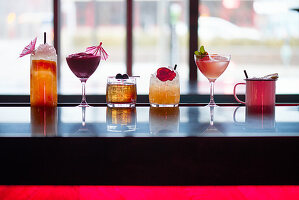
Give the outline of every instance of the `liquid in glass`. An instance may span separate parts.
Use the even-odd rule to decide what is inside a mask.
[[[218,55],[209,55],[210,59],[196,59],[196,64],[198,68],[205,77],[211,81],[215,81],[226,69],[229,63],[229,60]]]
[[[165,70],[166,74],[165,77],[167,78],[159,78],[159,68],[156,73],[152,74],[150,80],[149,97],[149,101],[151,106],[156,107],[175,107],[179,105],[180,97],[180,88],[179,75],[176,71],[171,68],[166,68]],[[174,75],[167,75],[167,72],[168,73],[166,69],[170,70],[169,73]],[[168,78],[168,76],[172,76],[172,78]]]
[[[135,107],[137,97],[136,78],[132,77],[128,77],[127,79],[120,79],[113,77],[108,77],[106,91],[106,100],[108,107]]]
[[[194,59],[196,64],[198,68],[207,79],[209,80],[210,84],[210,101],[207,106],[210,107],[215,107],[217,106],[214,100],[214,84],[216,80],[226,69],[229,64],[230,60],[230,55],[227,56],[215,54],[211,54],[207,53],[202,45],[199,50],[194,52]]]
[[[81,102],[79,106],[82,107],[87,107],[89,106],[86,100],[85,89],[85,85],[88,79],[95,71],[100,63],[101,57],[100,55],[95,55],[90,53],[82,52],[80,53],[72,54],[68,56],[67,56],[66,60],[69,67],[74,74],[80,79],[82,86],[82,98]]]
[[[37,49],[34,54],[31,55],[30,79],[30,100],[31,106],[57,106],[57,58],[55,48],[47,44],[41,44]]]

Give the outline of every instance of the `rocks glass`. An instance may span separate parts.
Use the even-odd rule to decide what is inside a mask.
[[[149,98],[150,105],[153,107],[176,107],[179,105],[180,97],[180,85],[179,76],[178,72],[174,69],[170,67],[163,67],[158,69],[156,73],[152,74],[150,79]]]
[[[135,107],[136,103],[137,95],[136,81],[136,77],[127,77],[126,79],[113,77],[112,76],[107,78],[106,97],[107,106],[110,107]]]

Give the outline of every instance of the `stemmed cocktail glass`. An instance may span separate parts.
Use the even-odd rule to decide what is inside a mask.
[[[206,106],[211,107],[215,107],[216,105],[215,101],[214,100],[214,84],[216,80],[226,69],[230,61],[230,55],[209,54],[204,50],[203,46],[201,46],[200,51],[196,51],[194,55],[195,62],[198,68],[205,77],[209,80],[210,84],[210,101],[208,105]]]
[[[94,73],[97,68],[99,64],[101,59],[107,59],[108,55],[102,47],[102,41],[99,46],[96,46],[88,47],[85,52],[78,53],[67,56],[66,60],[70,69],[80,80],[82,84],[82,100],[79,106],[80,107],[87,107],[89,106],[86,100],[85,91],[85,86],[86,82],[90,76]]]

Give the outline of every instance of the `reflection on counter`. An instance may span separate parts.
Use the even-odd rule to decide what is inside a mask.
[[[136,107],[132,108],[118,107],[120,108],[112,107],[107,107],[106,114],[106,119],[107,131],[112,132],[131,132],[136,130]]]
[[[86,136],[87,133],[91,133],[90,132],[86,125],[86,117],[85,119],[86,113],[86,108],[88,107],[81,107],[82,111],[82,118],[81,127],[74,133],[77,134],[84,134],[81,136]]]
[[[209,108],[210,112],[210,117],[209,126],[199,135],[204,136],[223,136],[224,134],[220,131],[218,130],[214,124],[214,111],[215,107],[211,106],[206,108]]]
[[[245,119],[245,123],[246,129],[251,130],[267,130],[271,131],[275,130],[275,124],[276,126],[275,117],[275,106],[247,106],[246,109]],[[236,124],[245,124],[243,123],[237,122],[235,115],[240,107],[237,107],[234,112],[234,120]]]
[[[0,107],[0,111],[2,114],[0,121],[0,137],[20,137],[49,136],[70,137],[155,137],[225,137],[286,136],[299,136],[299,117],[298,106],[278,106],[258,112],[253,109],[247,109],[243,106],[236,110],[236,106],[220,106],[214,108],[214,115],[208,107],[196,106],[181,106],[178,108],[152,108],[145,106],[139,106],[135,109],[131,108],[110,108],[98,106],[84,108],[67,106],[58,106],[57,108],[29,107]]]
[[[150,133],[154,135],[164,136],[162,135],[165,134],[165,136],[169,133],[178,133],[179,131],[180,112],[180,108],[178,107],[150,107],[149,117],[150,129]]]
[[[32,136],[56,136],[57,134],[57,107],[42,107],[35,106],[31,107],[31,130]]]

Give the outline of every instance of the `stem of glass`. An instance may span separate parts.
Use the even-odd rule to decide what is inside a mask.
[[[216,106],[216,104],[214,100],[214,82],[216,81],[210,81],[210,101],[208,105],[209,106]]]
[[[87,103],[85,93],[85,86],[87,79],[79,79],[81,80],[82,88],[82,98],[81,102],[79,106],[84,107],[88,107],[89,105]]]

